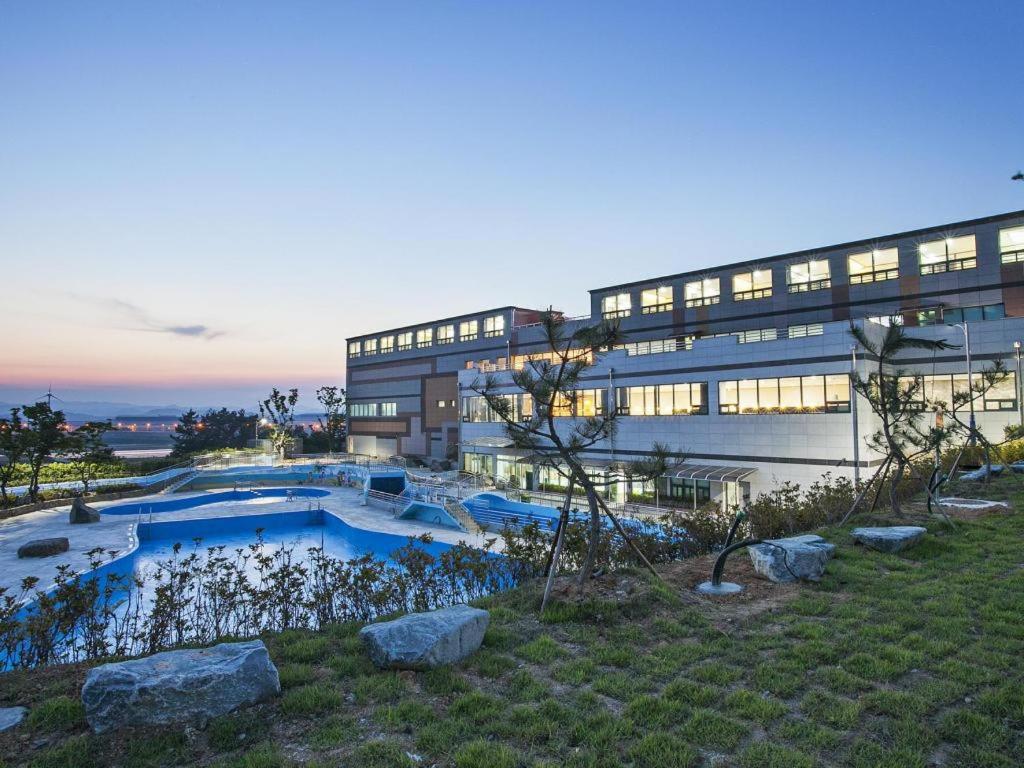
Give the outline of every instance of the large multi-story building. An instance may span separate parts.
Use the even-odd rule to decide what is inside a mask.
[[[645,455],[655,441],[671,446],[681,462],[668,477],[649,487],[613,486],[612,496],[695,503],[714,498],[730,503],[783,481],[811,482],[827,471],[855,477],[881,460],[864,442],[878,426],[868,406],[853,395],[849,376],[854,369],[865,377],[875,362],[854,356],[851,321],[878,335],[886,323],[899,322],[930,338],[946,338],[958,347],[934,355],[907,357],[901,367],[924,378],[926,391],[937,396],[966,386],[965,337],[969,332],[974,371],[1004,359],[1012,374],[976,405],[979,428],[994,437],[1020,418],[1015,356],[1024,337],[1024,210],[591,290],[591,314],[566,322],[591,324],[603,318],[618,321],[626,341],[600,357],[586,375],[591,389],[578,398],[577,417],[613,408],[621,415],[615,436],[586,454],[591,471],[599,474],[612,464]],[[505,307],[348,339],[349,451],[381,455],[398,454],[457,459],[462,469],[514,479],[521,487],[537,489],[560,484],[561,478],[514,451],[500,424],[473,388],[487,372],[497,375],[546,350],[537,310]],[[516,394],[506,373],[507,393]]]

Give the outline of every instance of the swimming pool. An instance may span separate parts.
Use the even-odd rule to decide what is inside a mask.
[[[248,466],[200,471],[194,478],[177,489],[178,491],[201,490],[239,485],[262,484],[279,484],[325,482],[337,477],[346,468],[342,465],[295,464],[284,467],[262,467]]]
[[[170,512],[222,503],[247,503],[254,504],[284,501],[294,498],[308,499],[327,497],[331,491],[315,488],[285,488],[265,488],[241,491],[235,490],[184,497],[171,498],[163,501],[152,501],[115,505],[101,509],[101,515],[148,515]]]

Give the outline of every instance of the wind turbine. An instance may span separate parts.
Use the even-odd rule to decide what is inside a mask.
[[[46,398],[48,406],[52,407],[52,400],[56,399],[60,402],[64,402],[63,399],[56,395],[52,391],[52,383],[48,385],[48,391],[42,395],[38,396],[37,401]]]

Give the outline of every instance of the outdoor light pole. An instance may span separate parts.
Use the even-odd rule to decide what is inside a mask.
[[[1021,396],[1022,389],[1021,386],[1021,341],[1015,341],[1013,344],[1015,352],[1016,369],[1015,392],[1017,400],[1020,425],[1024,427],[1024,401]]]
[[[969,421],[970,435],[969,444],[974,445],[976,441],[976,425],[974,399],[972,387],[972,369],[969,330],[968,322],[950,324],[963,331],[965,340],[965,354],[968,377],[969,407],[970,413]]]
[[[857,358],[856,354],[857,346],[851,346],[851,373],[850,378],[851,400],[851,412],[853,432],[853,453],[854,475],[855,484],[860,485],[860,461],[859,438],[859,429],[857,409],[857,392],[853,384],[856,373]]]

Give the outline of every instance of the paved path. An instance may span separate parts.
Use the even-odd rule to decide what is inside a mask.
[[[68,524],[68,506],[58,508],[31,513],[0,521],[0,588],[19,593],[22,579],[28,576],[39,577],[41,586],[51,585],[57,565],[67,564],[75,571],[85,571],[89,566],[88,551],[98,548],[123,553],[129,548],[136,517],[129,515],[101,515],[100,523],[81,525]],[[438,527],[416,520],[398,520],[383,510],[361,505],[361,491],[348,488],[332,488],[329,496],[313,499],[354,527],[406,536],[415,536],[429,531],[436,540],[453,544],[462,541],[475,546],[482,546],[485,536]],[[261,503],[228,502],[154,515],[153,520],[174,520],[231,516],[306,509],[310,500],[301,497],[289,502],[285,500]],[[58,556],[38,559],[17,559],[16,549],[30,539],[66,536],[70,543],[69,551]],[[140,503],[203,495],[210,492],[141,497],[94,505],[99,509],[119,504]]]

